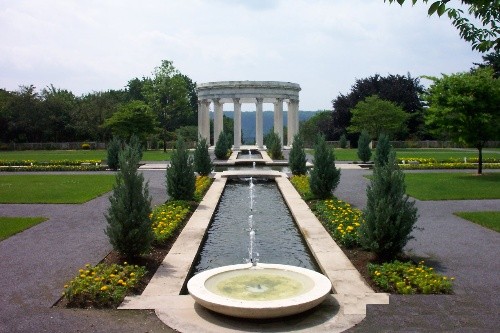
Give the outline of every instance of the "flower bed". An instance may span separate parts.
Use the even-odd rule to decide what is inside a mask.
[[[369,264],[368,267],[372,280],[385,291],[390,292],[395,292],[401,294],[448,294],[452,292],[452,282],[455,278],[449,278],[434,272],[432,267],[426,267],[423,260],[417,265],[411,262],[405,263],[398,261],[381,264]]]
[[[79,274],[64,287],[63,296],[67,299],[69,307],[88,307],[90,306],[99,308],[110,307],[115,307],[119,305],[127,293],[137,287],[140,281],[146,272],[143,266],[132,265],[128,265],[125,261],[122,265],[115,264],[111,265],[99,264],[95,266],[87,264],[84,269],[79,269]]]
[[[191,207],[189,203],[185,201],[170,201],[154,208],[150,216],[152,223],[152,227],[155,237],[155,241],[161,243],[169,239],[176,230],[186,220],[186,216],[190,213]]]
[[[334,198],[332,199],[318,201],[314,206],[314,211],[316,215],[335,240],[348,248],[355,246],[359,246],[359,239],[357,231],[362,222],[362,213],[359,209],[353,208],[350,204]]]
[[[479,165],[472,163],[428,163],[426,164],[399,164],[399,168],[407,170],[418,170],[439,169],[477,169]],[[483,169],[500,169],[500,163],[483,163]]]

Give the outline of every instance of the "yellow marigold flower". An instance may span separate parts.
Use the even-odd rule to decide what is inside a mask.
[[[83,274],[80,275],[81,278],[85,278],[86,276]]]
[[[132,272],[130,274],[131,278],[133,276],[135,276],[135,274],[136,273]]]
[[[64,288],[68,288],[69,287],[66,283],[66,285],[64,285]]]
[[[122,264],[124,265],[127,265],[128,263],[126,261]]]
[[[102,291],[105,291],[109,288],[107,286],[103,286],[99,289]]]

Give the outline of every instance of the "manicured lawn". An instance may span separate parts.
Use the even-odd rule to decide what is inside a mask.
[[[465,157],[469,158],[474,157],[478,158],[477,150],[467,149],[468,150],[460,149],[457,150],[453,149],[396,149],[396,153],[397,157],[403,157],[434,158],[437,160],[445,160],[451,158],[463,159]],[[335,155],[336,161],[359,161],[357,154],[357,149],[335,149]],[[484,149],[488,151],[483,153],[483,158],[500,158],[500,151],[496,149]],[[312,155],[314,154],[314,149],[306,149],[306,152]],[[376,151],[372,150],[372,161]]]
[[[478,199],[500,199],[500,173],[486,173],[481,176],[479,176],[474,173],[406,173],[405,178],[407,189],[407,194],[420,200],[455,200]]]
[[[26,151],[6,151],[0,152],[0,160],[6,160],[10,161],[15,160],[25,160],[44,161],[67,160],[104,160],[107,158],[107,154],[106,150],[32,150],[28,150]],[[150,150],[143,153],[143,161],[160,161],[169,160],[171,155],[171,151],[163,152],[163,150]]]
[[[111,190],[115,180],[115,175],[91,175],[87,174],[83,175],[26,175],[0,175],[0,203],[84,203]]]
[[[0,217],[0,240],[3,240],[13,235],[29,228],[48,219],[42,217]]]
[[[495,231],[500,232],[500,211],[489,211],[485,212],[456,212],[455,215],[463,218],[480,225]]]

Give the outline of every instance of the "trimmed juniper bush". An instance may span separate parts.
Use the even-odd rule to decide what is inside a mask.
[[[386,165],[388,160],[391,149],[391,147],[388,136],[384,134],[381,134],[378,139],[376,149],[375,155],[374,162],[380,166]]]
[[[139,158],[139,161],[142,160],[143,154],[143,147],[139,137],[137,135],[133,134],[130,138],[129,144],[132,148],[136,150]]]
[[[339,145],[340,143],[340,148],[345,149],[347,146],[347,139],[345,134],[343,134],[340,136]]]
[[[179,138],[176,143],[176,148],[172,153],[170,166],[166,170],[167,188],[167,192],[171,200],[193,200],[195,191],[195,186],[196,178],[194,172],[192,157],[190,156],[183,139]]]
[[[121,142],[118,138],[114,136],[110,142],[108,143],[107,152],[107,163],[109,168],[113,170],[117,170],[119,166],[119,155],[121,148]]]
[[[340,180],[340,170],[335,167],[335,158],[333,150],[327,146],[324,135],[318,135],[314,149],[314,166],[310,173],[310,188],[315,197],[319,199],[325,199],[331,197]]]
[[[357,154],[361,161],[367,163],[370,159],[372,154],[371,150],[369,146],[371,141],[369,136],[367,132],[366,131],[362,131],[360,136],[358,140],[358,147]]]
[[[228,150],[229,150],[231,146],[228,137],[224,131],[222,131],[219,135],[218,139],[215,146],[214,153],[217,159],[227,159]]]
[[[272,131],[267,134],[266,136],[266,145],[268,153],[272,159],[283,159],[282,148],[282,141],[280,137],[276,132]]]
[[[299,134],[297,134],[294,136],[292,149],[290,150],[289,157],[289,166],[291,171],[293,175],[303,175],[307,173],[306,160],[306,155],[304,149],[302,140]]]
[[[116,251],[127,257],[135,257],[147,252],[149,250],[154,237],[149,216],[151,212],[151,198],[149,195],[148,184],[145,183],[143,175],[137,172],[139,157],[138,151],[132,146],[126,145],[119,155],[119,171],[116,176],[116,180],[110,200],[110,205],[106,218],[108,224],[105,232],[109,239],[111,244]]]
[[[380,258],[385,260],[393,258],[400,253],[408,241],[413,237],[410,235],[418,218],[417,209],[414,201],[410,201],[408,196],[405,194],[406,188],[404,180],[404,174],[399,168],[396,161],[395,153],[391,148],[390,150],[386,164],[381,163],[381,158],[375,165],[371,182],[367,188],[367,205],[363,213],[364,222],[359,229],[360,242],[364,248],[371,250]]]
[[[204,138],[199,139],[194,153],[194,163],[195,171],[200,175],[205,176],[209,175],[213,167],[208,148],[207,140]]]

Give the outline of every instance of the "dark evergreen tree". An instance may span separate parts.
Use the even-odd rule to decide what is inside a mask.
[[[167,192],[172,200],[192,200],[194,196],[196,178],[194,174],[193,161],[187,150],[183,139],[179,138],[176,143],[176,148],[172,154],[170,166],[166,169],[167,188]]]
[[[145,253],[149,250],[154,237],[149,216],[151,212],[151,198],[149,195],[148,184],[144,182],[144,176],[137,172],[139,157],[138,151],[131,146],[127,145],[119,154],[119,164],[120,170],[116,176],[116,183],[113,189],[113,193],[109,200],[111,204],[108,210],[106,218],[108,225],[105,231],[114,249],[126,257],[135,257]]]
[[[405,76],[401,75],[389,75],[384,77],[377,74],[370,77],[356,80],[349,93],[345,95],[341,94],[332,100],[333,108],[331,120],[334,140],[338,139],[340,136],[350,124],[352,114],[351,111],[358,103],[373,95],[377,95],[384,100],[390,101],[402,107],[405,112],[409,114],[408,127],[408,135],[413,136],[421,137],[425,136],[424,128],[423,103],[420,97],[424,92],[424,87],[420,82],[420,78],[413,78],[409,73]],[[349,134],[348,139],[352,142],[356,142],[358,134]]]
[[[293,141],[293,144],[289,154],[289,166],[291,171],[293,175],[305,175],[307,172],[306,161],[306,156],[302,140],[299,134],[295,134]]]
[[[228,157],[228,150],[231,148],[230,143],[226,134],[223,130],[219,135],[218,139],[215,146],[214,153],[217,159],[227,159]]]
[[[391,147],[388,136],[384,134],[381,134],[378,139],[376,147],[375,158],[374,157],[375,164],[379,165],[377,166],[382,166],[386,165],[391,151]]]
[[[271,158],[279,160],[284,158],[282,152],[282,145],[280,136],[275,132],[271,131],[266,135],[265,142],[267,149],[267,151]]]
[[[135,135],[132,135],[128,144],[136,150],[139,158],[139,161],[142,160],[143,154],[143,147],[141,142],[138,136],[134,134]]]
[[[198,142],[194,154],[194,163],[195,171],[200,175],[204,176],[208,175],[212,171],[213,165],[209,154],[207,141],[204,137],[203,139],[198,140]]]
[[[324,199],[332,196],[332,193],[337,186],[340,180],[340,170],[335,167],[335,158],[333,150],[328,147],[323,135],[318,135],[314,149],[315,149],[314,156],[314,166],[310,173],[310,187],[313,194],[319,199]]]
[[[109,168],[113,170],[117,170],[119,166],[119,155],[121,148],[121,142],[117,137],[113,137],[111,141],[108,143],[107,152],[107,163]]]
[[[340,148],[345,149],[347,146],[347,139],[345,134],[342,134],[340,137],[339,141],[340,147]]]
[[[359,228],[360,243],[367,249],[371,250],[381,259],[386,260],[391,259],[400,253],[408,241],[413,237],[410,235],[418,218],[417,209],[414,201],[409,201],[409,197],[405,193],[406,188],[404,180],[404,174],[399,168],[396,162],[395,152],[391,149],[386,164],[381,163],[383,159],[378,159],[375,165],[371,182],[367,189],[367,205],[363,213],[363,217],[364,221]]]
[[[366,131],[362,131],[360,136],[358,140],[358,147],[357,154],[361,161],[365,163],[369,161],[371,157],[372,153],[370,147],[370,141],[371,141],[370,137]]]

